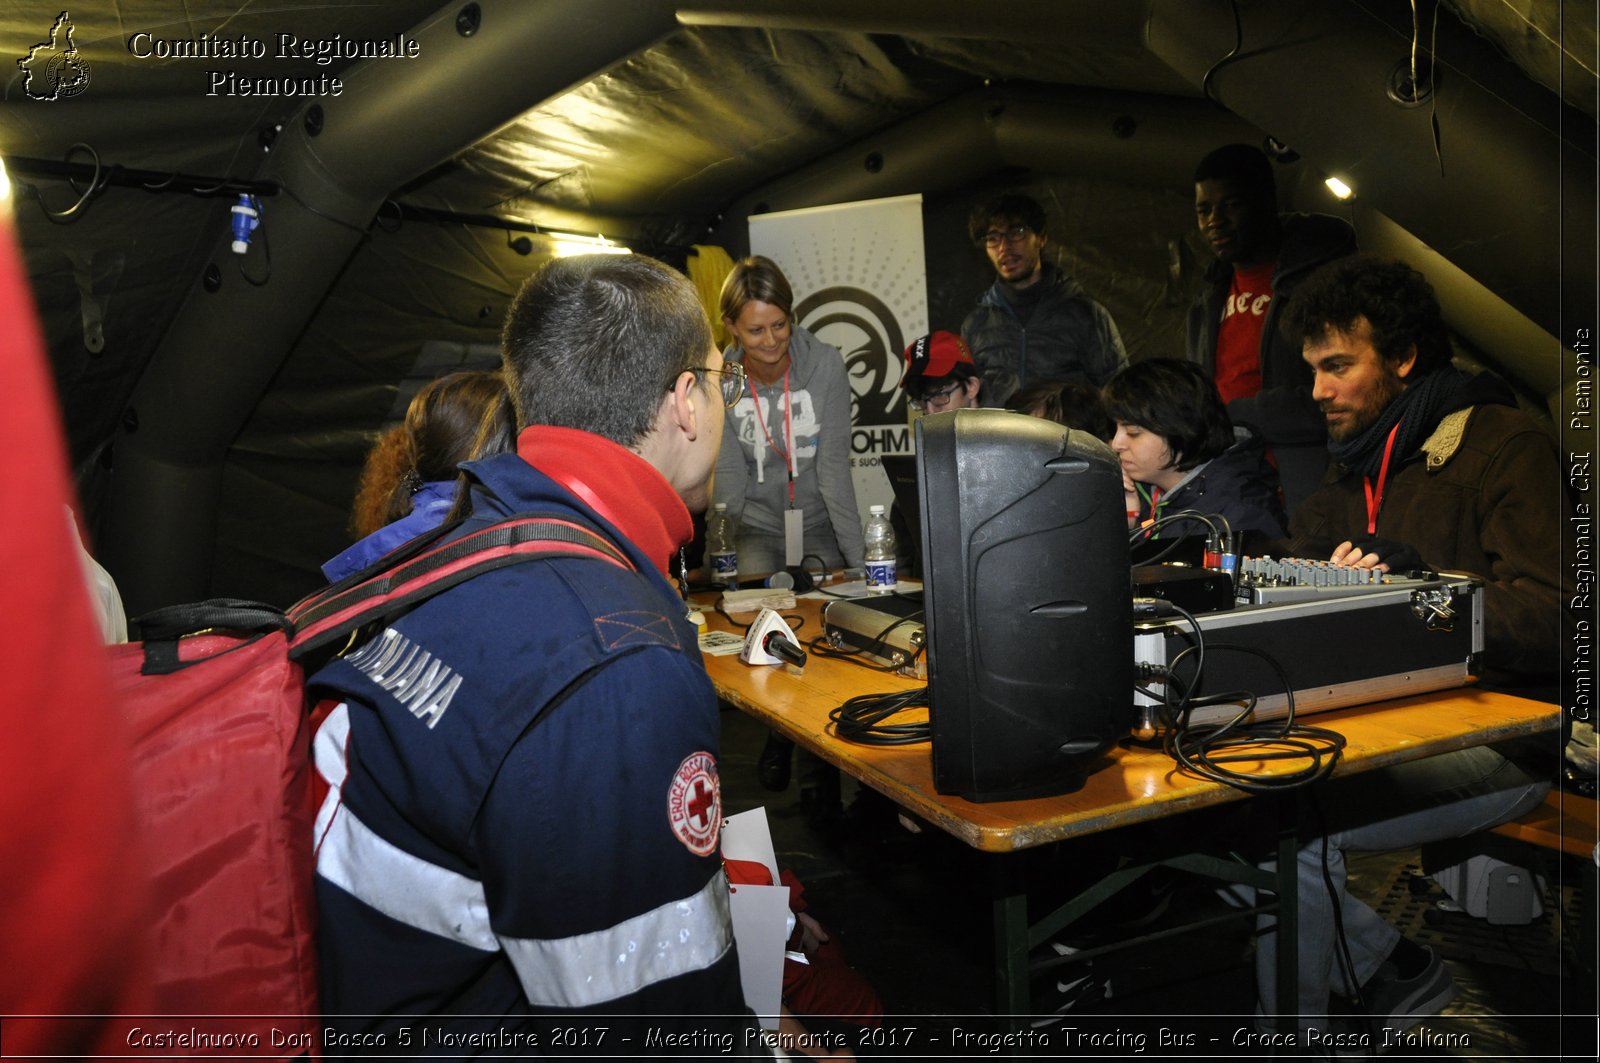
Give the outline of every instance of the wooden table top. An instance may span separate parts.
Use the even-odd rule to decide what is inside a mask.
[[[1244,791],[1187,774],[1161,751],[1124,744],[1114,748],[1080,791],[1062,796],[978,804],[934,791],[930,745],[867,746],[836,737],[827,713],[847,699],[862,694],[914,689],[922,683],[813,655],[799,675],[775,666],[752,667],[730,655],[706,658],[706,667],[720,698],[757,717],[909,811],[980,850],[994,852],[1017,850],[1243,798]],[[1342,774],[1374,769],[1431,755],[1557,729],[1561,723],[1558,706],[1467,687],[1316,714],[1308,722],[1343,733],[1347,741],[1338,772]],[[797,635],[803,645],[822,632],[822,601],[803,599],[784,615],[806,617]],[[1262,763],[1260,772],[1289,771],[1304,765]],[[712,629],[732,629],[720,615],[707,611]],[[896,717],[895,723],[919,719],[915,712]]]

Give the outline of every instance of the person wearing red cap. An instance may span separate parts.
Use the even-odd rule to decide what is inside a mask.
[[[979,406],[983,382],[967,345],[961,337],[948,331],[937,331],[916,340],[905,349],[906,368],[901,382],[913,407],[925,413],[936,413]]]

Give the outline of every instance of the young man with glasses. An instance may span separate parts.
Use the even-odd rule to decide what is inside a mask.
[[[1048,242],[1045,212],[1030,196],[1007,192],[977,206],[969,220],[969,235],[985,252],[997,275],[994,283],[965,320],[960,331],[989,390],[986,401],[1002,404],[1018,387],[1042,380],[1071,380],[1100,388],[1128,361],[1117,329],[1109,313],[1072,278],[1043,256]]]
[[[947,331],[936,331],[913,342],[905,351],[906,366],[901,383],[913,408],[924,414],[932,414],[979,406],[984,382],[977,370],[967,345],[959,336]]]

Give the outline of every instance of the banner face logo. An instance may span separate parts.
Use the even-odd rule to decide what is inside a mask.
[[[794,313],[799,324],[843,353],[852,393],[852,424],[870,432],[870,426],[903,426],[905,422],[904,396],[898,385],[902,370],[901,353],[907,343],[895,314],[877,297],[863,289],[841,285],[815,292],[798,301]],[[852,452],[882,452],[880,447],[864,440],[853,440]]]
[[[73,39],[74,28],[67,11],[62,10],[49,31],[49,39],[30,48],[27,55],[16,62],[23,72],[23,88],[30,98],[53,101],[78,95],[88,87],[90,76],[89,65],[75,46]]]

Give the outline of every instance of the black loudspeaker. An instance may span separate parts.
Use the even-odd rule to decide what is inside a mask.
[[[1120,466],[1106,444],[1084,432],[1021,414],[977,408],[922,417],[916,428],[935,789],[979,802],[1062,794],[1080,788],[1111,745],[1130,731],[1133,718],[1133,660],[1129,553]]]

